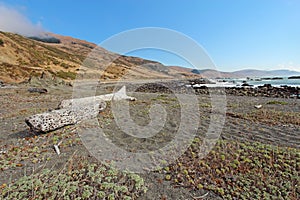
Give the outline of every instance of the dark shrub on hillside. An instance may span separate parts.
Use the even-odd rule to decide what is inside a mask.
[[[3,46],[4,44],[4,42],[1,38],[0,40],[0,46]]]
[[[194,69],[190,71],[195,74],[200,74],[201,73],[200,70]]]
[[[43,42],[48,43],[60,43],[62,42],[58,39],[54,37],[42,37],[30,36],[32,37],[27,37],[34,40]]]
[[[82,43],[80,43],[81,45],[88,48],[93,49],[94,47],[88,44]]]

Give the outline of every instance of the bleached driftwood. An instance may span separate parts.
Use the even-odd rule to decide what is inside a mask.
[[[31,116],[25,119],[26,124],[33,130],[36,131],[47,132],[52,131],[67,125],[71,125],[76,124],[84,120],[89,119],[95,118],[98,114],[98,113],[106,108],[106,104],[105,101],[118,100],[135,100],[135,98],[127,96],[125,85],[122,89],[115,93],[90,97],[74,99],[66,100],[62,101],[59,106],[60,109]]]
[[[262,105],[256,105],[254,106],[257,110],[258,109],[262,108]]]
[[[60,103],[59,108],[67,108],[75,104],[76,105],[93,103],[95,101],[111,101],[112,99],[115,100],[128,100],[132,101],[137,100],[133,97],[127,96],[126,92],[126,88],[124,85],[118,92],[109,94],[83,98],[73,99],[64,100]]]
[[[76,124],[85,119],[90,119],[96,117],[100,110],[105,108],[100,107],[100,103],[95,103],[94,105],[90,104],[91,105],[86,105],[66,108],[43,113],[34,115],[29,117],[25,119],[26,124],[33,130],[36,131],[48,132],[62,127],[68,125]]]

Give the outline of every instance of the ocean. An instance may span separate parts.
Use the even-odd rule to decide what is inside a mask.
[[[272,84],[270,85],[275,86],[279,87],[283,85],[286,85],[296,87],[300,87],[300,79],[288,79],[288,77],[281,77],[284,79],[272,80],[263,80],[259,81],[251,80],[247,81],[248,84],[256,86],[267,84]]]
[[[210,81],[216,83],[214,84],[197,84],[194,86],[202,86],[204,85],[208,87],[239,87],[245,82],[249,84],[249,85],[253,85],[254,87],[261,86],[265,84],[270,84],[275,87],[286,86],[284,85],[295,87],[300,87],[300,79],[288,79],[288,77],[275,77],[280,79],[265,78],[257,78],[249,79],[245,78],[237,79],[227,79],[229,78],[223,79],[210,79]]]

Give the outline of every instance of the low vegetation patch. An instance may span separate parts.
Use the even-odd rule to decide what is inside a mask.
[[[74,147],[82,145],[81,141],[75,130],[75,127],[70,127],[37,136],[22,138],[18,139],[17,145],[13,144],[5,145],[0,148],[0,171],[7,173],[9,170],[26,171],[26,167],[44,164],[44,170],[36,170],[37,173],[22,177],[18,176],[18,180],[10,183],[9,180],[0,186],[0,199],[111,199],[135,199],[147,189],[142,178],[136,174],[129,172],[121,172],[115,169],[111,163],[100,163],[93,161],[86,156],[85,157],[74,154],[70,159],[65,161],[66,165],[58,167],[53,165],[53,168],[46,168],[51,166],[47,165],[48,162],[52,163],[57,156],[52,145],[60,143],[61,156],[63,156]]]
[[[196,139],[193,143],[189,150],[178,160],[176,164],[167,167],[163,170],[165,174],[166,180],[170,181],[174,184],[180,186],[189,187],[192,189],[207,189],[215,192],[225,199],[288,199],[295,200],[300,198],[300,191],[299,187],[300,181],[300,150],[298,149],[281,147],[263,144],[258,142],[253,143],[249,142],[240,142],[223,140],[219,141],[215,147],[204,159],[200,159],[198,155],[198,148],[200,144],[200,140]]]
[[[3,46],[4,44],[4,42],[1,38],[0,40],[0,46]]]
[[[74,130],[74,127],[66,127],[62,130],[59,130],[46,134],[18,139],[17,143],[18,145],[13,144],[5,145],[0,148],[1,153],[0,154],[0,171],[13,170],[17,168],[22,168],[27,165],[31,165],[48,161],[52,159],[55,154],[53,149],[48,147],[53,147],[54,144],[58,144],[60,141],[64,141],[60,144],[60,148],[63,152],[69,147],[77,146],[82,144],[80,139]]]
[[[127,199],[125,200],[135,199],[142,193],[146,192],[146,188],[143,179],[139,176],[130,172],[121,172],[117,170],[110,164],[89,163],[84,157],[72,157],[61,171],[54,171],[50,169],[45,169],[39,173],[28,176],[25,176],[13,183],[8,185],[4,184],[0,187],[0,194],[7,199],[107,199],[111,200],[118,199]]]

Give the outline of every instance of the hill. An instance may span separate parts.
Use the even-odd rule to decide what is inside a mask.
[[[271,77],[278,76],[283,77],[287,76],[300,75],[300,72],[288,70],[272,70],[268,71],[262,70],[253,70],[249,69],[251,70],[242,70],[233,72],[232,74],[237,77]]]
[[[231,72],[224,72],[216,70],[208,69],[201,70],[193,69],[188,69],[187,71],[195,73],[207,78],[237,78],[256,77],[276,77],[274,76],[284,77],[291,76],[300,75],[300,72],[288,70],[272,70],[268,71],[262,70],[256,70],[252,69],[242,70]]]
[[[0,80],[10,83],[26,82],[35,77],[49,77],[52,79],[59,79],[72,82],[76,77],[93,78],[102,80],[135,79],[157,79],[192,78],[202,77],[211,78],[235,78],[256,77],[279,76],[294,76],[300,75],[300,72],[285,70],[275,70],[271,71],[255,70],[243,70],[232,72],[225,72],[209,69],[202,70],[185,68],[178,66],[166,66],[158,62],[135,57],[120,55],[109,51],[92,43],[71,37],[48,33],[42,37],[32,37],[28,38],[17,34],[4,32],[0,32]]]
[[[116,80],[122,77],[122,79],[167,79],[184,77],[190,75],[195,76],[191,73],[183,74],[174,69],[170,69],[158,62],[147,60],[141,58],[119,55],[108,51],[89,42],[71,37],[48,33],[44,38],[34,37],[29,38],[16,34],[4,32],[0,32],[0,80],[7,82],[25,82],[34,77],[42,77],[46,75],[54,79],[59,78],[68,81],[72,81],[78,76],[82,76],[90,78],[99,78],[102,80]],[[88,55],[93,55],[97,56],[90,59],[86,59]]]

